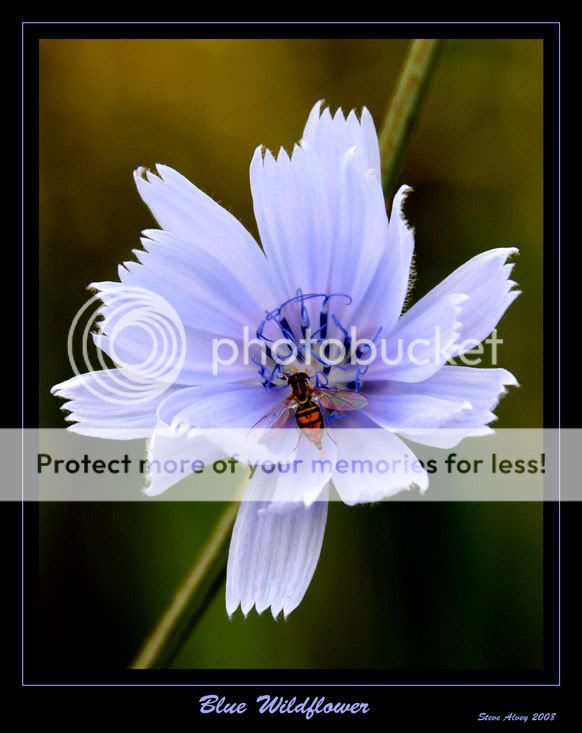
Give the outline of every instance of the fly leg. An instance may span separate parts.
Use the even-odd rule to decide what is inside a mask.
[[[302,429],[299,429],[298,432],[298,438],[294,448],[293,451],[296,452],[297,450],[302,437]]]

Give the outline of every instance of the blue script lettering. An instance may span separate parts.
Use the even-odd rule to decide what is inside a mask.
[[[216,714],[243,714],[247,711],[247,706],[245,702],[227,702],[225,697],[220,698],[216,695],[207,695],[200,698],[200,712],[203,714],[215,713]]]
[[[328,702],[325,697],[306,698],[300,702],[294,697],[289,699],[276,696],[262,695],[257,698],[258,710],[259,714],[303,715],[308,720],[316,715],[367,714],[370,708],[366,702]]]

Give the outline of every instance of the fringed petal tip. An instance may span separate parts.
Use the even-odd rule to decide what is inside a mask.
[[[483,421],[486,423],[498,420],[497,416],[491,412],[496,409],[501,401],[509,392],[509,387],[514,387],[518,388],[521,386],[516,377],[510,372],[503,369],[498,370],[504,374],[500,379],[497,399],[491,404],[490,409],[491,414],[493,415],[492,420],[488,421]]]
[[[395,195],[393,201],[398,201],[401,205],[405,201],[409,194],[414,193],[414,188],[410,185],[405,183],[400,186]]]
[[[136,182],[147,181],[146,175],[147,177],[148,169],[144,166],[138,166],[133,172],[134,179]]]
[[[412,226],[409,223],[404,213],[404,205],[409,195],[414,192],[413,187],[407,184],[402,184],[394,196],[392,206],[390,218],[391,223],[394,219],[397,221],[409,231],[414,231]]]
[[[364,106],[359,115],[354,109],[345,114],[341,107],[332,112],[323,100],[319,100],[313,107],[309,115],[301,138],[300,147],[316,154],[321,163],[331,176],[335,175],[338,165],[341,165],[342,157],[346,150],[355,145],[361,153],[364,171],[370,169],[374,171],[378,180],[380,176],[380,155],[376,130],[370,113]]]
[[[87,376],[88,375],[76,375],[68,379],[55,385],[50,388],[50,394],[58,398],[69,400],[73,400],[77,396],[83,393]],[[67,409],[62,406],[61,409]]]
[[[226,606],[226,610],[229,620],[233,619],[239,609],[245,621],[254,610],[257,616],[261,617],[269,609],[274,620],[277,621],[282,612],[285,620],[290,613],[296,608],[296,605],[292,607],[286,606],[279,601],[277,604],[268,604],[270,605],[261,604],[257,601],[253,601],[250,605],[244,605],[241,601],[237,601],[235,606],[234,602],[227,600]]]
[[[141,489],[141,493],[145,496],[150,497],[155,497],[160,495],[165,492],[166,488],[159,489],[155,489],[151,484],[151,477],[146,477],[146,485]]]
[[[141,166],[138,167],[134,170],[133,175],[138,190],[142,190],[144,185],[150,184],[149,185],[164,181],[164,177],[162,174],[162,170],[167,167],[157,163],[153,167]]]
[[[520,385],[515,375],[507,370],[501,368],[502,376],[500,382],[503,387],[513,387],[511,386],[519,387]],[[505,393],[508,390],[504,390]]]
[[[313,117],[317,117],[321,116],[322,109],[326,104],[325,98],[322,98],[316,102],[313,106],[309,114],[308,119],[309,121]]]
[[[278,622],[282,616],[283,621],[287,621],[291,613],[296,609],[297,605],[279,608],[269,606],[259,609],[255,604],[245,611],[241,608],[240,603],[235,607],[226,607],[227,616],[229,621],[233,621],[238,610],[240,610],[244,620],[247,620],[249,616],[254,610],[257,616],[261,617],[266,611],[270,610],[272,618],[276,622]]]
[[[264,159],[266,155],[269,151],[265,145],[261,144],[256,147],[251,160],[250,166],[251,170],[255,167],[258,166],[262,167],[264,163]]]
[[[148,183],[155,182],[156,179],[164,181],[173,174],[179,175],[178,173],[168,166],[157,162],[152,168],[145,166],[138,166],[133,173],[135,182],[139,184],[143,182]]]
[[[327,501],[315,502],[308,510],[299,505],[283,513],[259,513],[262,502],[255,501],[266,489],[267,478],[255,479],[249,484],[245,498],[240,507],[232,536],[228,561],[226,585],[226,609],[229,616],[233,615],[239,607],[245,618],[254,608],[259,616],[269,609],[275,621],[282,613],[286,617],[299,605],[307,590],[316,567],[322,545],[327,513]]]
[[[416,484],[412,486],[411,485],[411,490],[414,490],[418,492],[421,496],[425,495],[428,489],[428,486],[421,486]]]
[[[514,246],[513,247],[509,247],[499,248],[501,251],[505,251],[507,253],[506,256],[506,260],[513,256],[517,257],[520,253],[519,248],[518,248]]]
[[[368,187],[373,193],[368,195],[380,194],[382,196],[379,186],[380,181],[378,172],[374,167],[370,167],[366,155],[366,151],[357,145],[353,145],[346,150],[340,162],[341,175],[345,176],[347,172],[355,172]]]
[[[67,383],[65,382],[52,386],[49,391],[52,396],[63,398],[66,398],[66,394],[62,391],[64,386]]]
[[[69,432],[82,435],[87,435],[92,438],[93,433],[90,429],[88,429],[83,426],[82,421],[79,417],[75,416],[74,420],[71,424],[67,425],[66,430]],[[71,415],[65,417],[66,422],[71,420]],[[89,432],[86,431],[89,430]]]
[[[314,104],[308,116],[306,127],[318,122],[322,115],[326,113],[333,119],[343,119],[346,121],[352,121],[361,124],[365,121],[372,120],[371,114],[365,105],[358,109],[352,108],[346,116],[341,106],[332,113],[330,105],[328,106],[326,100],[322,98]]]
[[[122,283],[114,281],[95,281],[97,282],[92,282],[87,285],[87,289],[97,294],[106,295],[118,290],[122,287]]]

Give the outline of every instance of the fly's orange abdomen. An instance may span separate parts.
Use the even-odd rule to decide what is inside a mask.
[[[317,447],[321,449],[321,443],[325,428],[325,422],[320,409],[315,403],[309,401],[305,405],[299,406],[295,414],[296,422],[298,426],[304,433],[308,439],[314,443]]]

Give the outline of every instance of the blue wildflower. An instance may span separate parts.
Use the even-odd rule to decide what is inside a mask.
[[[348,460],[412,454],[398,435],[426,445],[450,447],[466,437],[487,434],[500,396],[517,380],[504,369],[476,368],[446,364],[487,338],[518,293],[510,279],[512,248],[494,249],[472,258],[405,312],[415,237],[402,212],[408,189],[405,185],[396,194],[388,217],[380,181],[380,160],[377,135],[369,111],[332,114],[318,102],[310,114],[300,143],[276,156],[258,147],[251,161],[250,182],[262,248],[231,214],[173,169],[158,164],[156,173],[140,169],[135,174],[136,187],[161,227],[144,231],[137,262],[125,262],[119,269],[119,282],[95,284],[106,307],[96,345],[124,368],[80,375],[52,389],[54,394],[66,399],[75,432],[90,436],[147,437],[151,461],[192,452],[179,435],[209,428],[251,427],[273,412],[290,393],[285,380],[291,372],[306,372],[316,391],[346,389],[366,396],[366,407],[348,412],[325,410],[333,429],[332,456]],[[428,475],[403,467],[398,473],[368,478],[348,472],[273,477],[257,471],[250,483],[234,529],[228,563],[226,605],[229,616],[240,606],[245,615],[252,609],[287,615],[299,605],[313,576],[323,542],[330,480],[345,503],[353,504],[384,499],[414,484],[426,490]],[[129,288],[144,288],[161,296],[180,316],[185,342],[181,361],[169,383],[146,400],[103,399],[94,384],[122,383],[151,347],[146,329],[118,329],[111,299],[122,299]],[[159,494],[179,479],[179,474],[150,476],[147,494]],[[217,339],[236,345],[236,353],[215,370]],[[282,366],[271,351],[280,338],[287,342],[289,362]],[[288,450],[308,459],[316,447],[307,439]],[[245,360],[244,333],[250,333],[255,341],[251,358]],[[218,447],[201,437],[206,459],[212,460]],[[369,428],[359,441],[343,428]],[[331,341],[343,356],[331,363]],[[311,338],[311,362],[307,365],[306,336]],[[272,510],[282,495],[288,502],[278,510]],[[445,348],[435,349],[437,334]],[[368,345],[358,346],[354,334]]]

